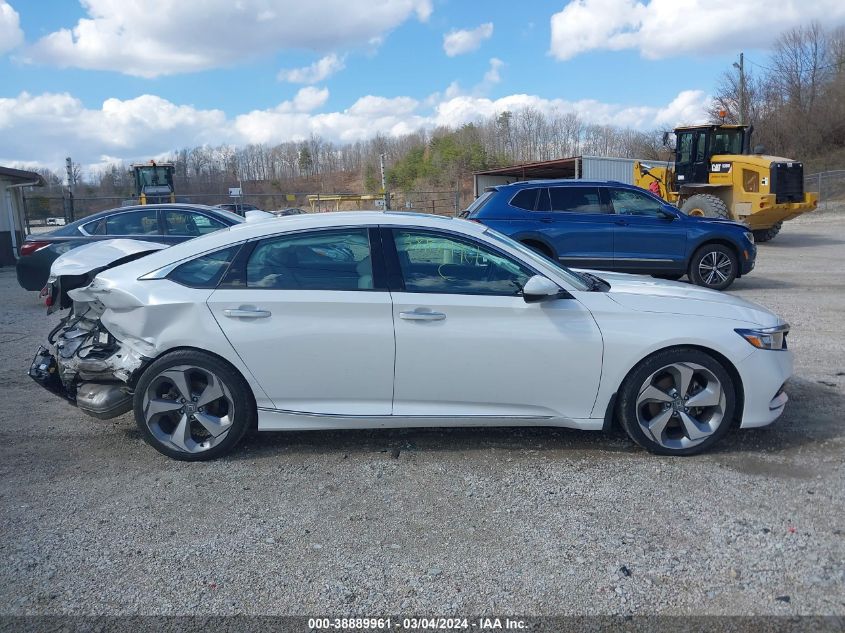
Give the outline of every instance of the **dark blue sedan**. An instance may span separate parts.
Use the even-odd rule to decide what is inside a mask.
[[[465,212],[464,217],[484,224],[521,242],[547,256],[570,266],[652,275],[674,279],[687,275],[692,283],[718,290],[726,289],[737,278],[750,272],[754,267],[756,252],[753,235],[744,224],[720,219],[688,216],[643,189],[617,182],[568,180],[518,182],[489,188]]]

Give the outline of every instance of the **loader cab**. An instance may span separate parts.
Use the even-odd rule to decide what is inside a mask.
[[[136,204],[149,204],[175,202],[173,175],[175,169],[173,163],[158,163],[151,161],[147,163],[131,165],[135,188]]]
[[[726,125],[711,125],[707,126],[676,128],[675,175],[677,188],[693,184],[708,184],[711,167],[711,158],[715,155],[738,155],[746,153],[751,132],[744,126]]]

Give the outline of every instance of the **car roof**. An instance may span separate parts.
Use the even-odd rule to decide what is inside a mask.
[[[610,185],[614,186],[633,187],[633,185],[617,181],[609,180],[592,180],[570,179],[537,179],[539,180],[518,181],[506,184],[498,185],[494,185],[489,189],[510,188],[517,188],[543,186],[605,186]]]
[[[461,219],[418,213],[373,210],[375,211],[347,211],[264,217],[239,224],[180,243],[162,251],[151,254],[138,261],[128,264],[136,274],[144,274],[168,264],[249,240],[313,229],[338,228],[360,226],[382,225],[442,229],[454,228],[467,235],[482,236],[488,229],[485,225]]]
[[[76,227],[101,218],[106,216],[129,211],[146,210],[171,209],[194,210],[198,211],[209,212],[218,217],[223,217],[232,219],[230,215],[221,213],[222,209],[206,205],[187,203],[166,203],[162,204],[133,205],[111,208],[88,215],[73,222],[62,228]],[[238,220],[242,222],[244,220],[238,216]]]

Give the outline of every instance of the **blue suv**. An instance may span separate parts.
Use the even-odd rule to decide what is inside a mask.
[[[489,188],[463,213],[464,217],[484,224],[519,241],[545,255],[572,267],[601,269],[679,279],[686,274],[693,283],[717,290],[725,289],[738,277],[749,273],[754,267],[756,252],[753,235],[743,224],[722,219],[687,216],[661,199],[642,189],[619,182],[554,180],[518,182]]]

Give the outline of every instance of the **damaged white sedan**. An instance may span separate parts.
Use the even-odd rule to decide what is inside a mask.
[[[99,242],[73,251],[73,258],[57,260],[47,291],[47,305],[69,312],[49,335],[50,348],[40,348],[29,371],[34,380],[96,418],[111,418],[132,410],[145,440],[164,455],[183,460],[206,460],[228,453],[251,427],[267,431],[430,426],[553,426],[603,430],[617,420],[634,441],[657,454],[689,455],[709,448],[734,426],[753,427],[770,424],[783,412],[787,399],[783,386],[792,372],[792,357],[786,346],[787,324],[766,309],[733,296],[693,286],[630,275],[569,270],[484,226],[467,221],[412,214],[366,212],[305,215],[246,223],[161,250],[161,245],[123,240]]]

